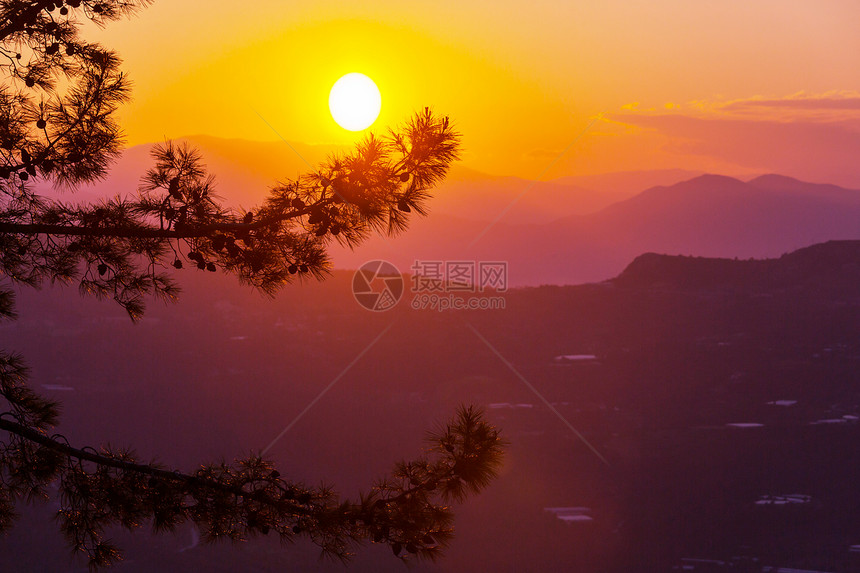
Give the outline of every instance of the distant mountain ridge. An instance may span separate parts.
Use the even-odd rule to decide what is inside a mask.
[[[429,218],[416,220],[408,232],[394,241],[372,240],[355,252],[335,252],[335,262],[339,268],[352,268],[373,257],[385,258],[406,269],[416,260],[507,260],[512,284],[572,284],[603,281],[618,275],[633,258],[645,252],[730,258],[754,258],[777,257],[787,252],[829,240],[860,240],[860,191],[800,181],[781,176],[764,176],[748,182],[726,176],[707,174],[671,185],[653,187],[592,214],[565,216],[546,224],[516,225],[501,221],[491,224],[432,214]]]
[[[754,259],[746,260],[666,255],[651,253],[645,253],[635,258],[618,277],[609,281],[614,285],[626,288],[670,288],[682,290],[720,289],[773,291],[778,290],[809,289],[821,292],[831,292],[836,289],[860,299],[860,240],[847,241],[831,241],[806,247],[773,259]]]
[[[487,175],[456,164],[445,182],[433,191],[428,218],[414,218],[409,230],[395,239],[374,237],[353,251],[333,245],[331,252],[335,268],[355,269],[368,260],[384,259],[407,271],[416,260],[471,260],[508,261],[511,285],[574,284],[607,280],[618,275],[633,258],[645,252],[733,258],[775,257],[802,247],[831,240],[860,239],[860,191],[827,184],[805,182],[782,175],[765,174],[746,181],[732,177],[679,170],[662,170],[567,177],[546,181]],[[216,189],[228,204],[249,208],[259,204],[272,184],[307,171],[338,147],[279,142],[255,142],[196,136],[182,139],[197,147],[216,178]],[[151,164],[148,144],[127,149],[105,181],[60,197],[69,201],[90,201],[101,197],[134,193],[142,175]]]

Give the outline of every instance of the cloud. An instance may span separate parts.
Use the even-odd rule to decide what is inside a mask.
[[[715,99],[681,103],[667,99],[657,105],[629,103],[603,116],[575,146],[559,157],[565,142],[534,146],[524,159],[532,162],[536,173],[558,158],[558,166],[549,176],[573,173],[595,173],[630,170],[677,168],[745,177],[766,173],[778,173],[813,182],[828,182],[860,190],[860,92],[841,91],[816,94],[798,93],[782,97],[755,96],[741,99]]]
[[[747,100],[736,101],[724,105],[722,109],[728,111],[740,111],[759,108],[790,109],[819,110],[860,110],[860,96],[848,98],[798,98]]]
[[[860,118],[860,93],[851,91],[834,91],[821,94],[808,94],[803,92],[779,98],[755,97],[715,103],[711,105],[698,106],[698,109],[718,113],[755,118],[786,121],[807,120],[839,122],[849,118]]]

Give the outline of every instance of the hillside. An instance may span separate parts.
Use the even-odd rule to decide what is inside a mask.
[[[753,259],[745,260],[663,255],[654,253],[646,253],[636,258],[612,283],[627,288],[724,289],[759,292],[802,291],[826,292],[835,297],[860,296],[860,241],[849,241],[845,240],[813,245],[784,255],[776,259]]]
[[[860,307],[857,294],[857,242],[829,242],[770,261],[740,261],[649,255],[634,260],[616,281],[590,285],[520,288],[504,293],[504,310],[436,313],[411,309],[408,298],[388,313],[367,313],[350,295],[351,272],[337,272],[326,282],[289,286],[274,299],[258,296],[226,276],[187,269],[178,273],[184,289],[178,305],[151,304],[142,322],[134,326],[115,304],[80,298],[76,289],[20,290],[17,321],[0,325],[0,348],[22,353],[32,367],[32,387],[64,404],[59,431],[77,445],[109,441],[182,468],[262,448],[313,401],[319,401],[270,452],[290,477],[314,483],[324,480],[351,497],[398,460],[420,450],[425,432],[462,402],[484,405],[512,445],[501,477],[485,494],[458,508],[458,535],[444,563],[416,566],[415,571],[546,570],[664,573],[682,557],[729,558],[743,551],[771,564],[839,572],[847,545],[860,540],[857,446],[860,414]],[[130,555],[121,572],[165,571],[246,569],[342,571],[341,564],[318,563],[316,549],[303,541],[285,549],[266,537],[237,552],[229,546],[194,546],[194,532],[186,528],[163,538],[119,536]],[[0,556],[14,554],[33,569],[68,570],[68,553],[45,504],[37,504],[0,544]],[[353,571],[400,571],[387,550],[372,546],[362,550]],[[532,391],[521,376],[609,460],[604,466]],[[592,522],[568,525],[544,510],[559,507],[587,508]],[[762,496],[808,495],[813,502],[795,507],[760,507]],[[555,360],[560,355],[594,355],[596,360],[581,364]]]

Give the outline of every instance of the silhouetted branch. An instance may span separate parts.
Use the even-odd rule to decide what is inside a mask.
[[[334,242],[354,248],[373,233],[396,234],[406,229],[412,212],[425,216],[431,189],[442,181],[460,152],[460,137],[446,117],[437,117],[427,108],[383,137],[369,135],[351,152],[330,157],[317,170],[272,188],[261,206],[242,212],[223,206],[198,151],[168,142],[153,147],[154,166],[144,175],[136,195],[107,199],[93,205],[69,205],[38,196],[33,190],[34,180],[70,188],[102,178],[121,150],[121,134],[113,113],[129,97],[128,84],[115,53],[78,37],[83,21],[104,25],[149,4],[149,0],[0,0],[0,227],[0,275],[32,287],[47,281],[78,282],[82,293],[114,298],[135,321],[142,315],[147,294],[174,301],[179,290],[170,274],[190,263],[202,271],[224,271],[268,293],[303,276],[324,277],[330,266],[326,250]],[[156,531],[170,530],[186,520],[196,523],[206,540],[237,539],[276,531],[285,540],[303,534],[331,554],[345,559],[352,544],[367,540],[388,544],[396,556],[435,558],[451,537],[451,509],[446,503],[485,488],[501,463],[502,439],[477,410],[466,408],[431,441],[430,456],[397,464],[394,471],[355,502],[340,499],[329,487],[312,488],[284,480],[271,463],[257,455],[227,463],[204,465],[189,473],[168,471],[157,463],[141,463],[129,451],[72,447],[62,436],[48,434],[58,421],[58,406],[27,387],[27,369],[19,356],[0,351],[0,393],[10,410],[0,415],[0,430],[8,434],[0,443],[0,532],[13,524],[17,500],[45,497],[48,484],[58,483],[59,525],[74,549],[87,555],[93,568],[119,560],[119,550],[102,537],[106,529],[118,525],[132,530],[148,520]],[[14,317],[12,292],[0,289],[0,319]]]
[[[194,521],[210,542],[221,538],[238,539],[274,531],[286,539],[304,534],[333,556],[348,558],[350,544],[365,540],[388,544],[397,557],[435,558],[451,537],[451,509],[439,502],[463,498],[467,490],[479,492],[495,474],[501,460],[503,442],[496,430],[483,421],[481,412],[465,407],[443,432],[429,438],[435,458],[399,463],[391,477],[382,480],[356,503],[340,499],[328,488],[313,489],[284,481],[270,463],[256,456],[231,465],[202,466],[195,474],[171,472],[154,465],[136,463],[130,453],[79,449],[26,425],[0,418],[0,429],[11,433],[0,467],[0,528],[10,526],[13,497],[41,495],[48,482],[59,481],[61,508],[59,512],[63,530],[76,549],[88,554],[91,566],[107,565],[120,558],[119,550],[101,538],[105,527],[116,524],[131,529],[150,519],[157,530],[170,529],[187,520]],[[92,472],[81,466],[82,461],[94,464]]]
[[[0,222],[0,233],[28,235],[80,236],[91,237],[181,239],[209,237],[218,232],[240,233],[257,230],[267,226],[307,214],[309,210],[305,209],[279,217],[273,217],[253,223],[215,223],[204,225],[186,225],[178,229],[161,229],[142,227],[106,227],[98,228],[69,225],[6,223]]]

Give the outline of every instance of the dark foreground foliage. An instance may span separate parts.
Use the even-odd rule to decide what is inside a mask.
[[[81,23],[88,20],[102,26],[148,5],[148,0],[0,0],[0,274],[16,284],[37,287],[45,282],[78,282],[82,293],[113,298],[136,320],[142,315],[147,295],[173,301],[179,292],[171,273],[188,266],[203,272],[225,272],[269,294],[296,278],[325,276],[330,267],[325,248],[333,241],[353,247],[375,231],[393,235],[406,228],[411,213],[426,214],[426,200],[458,155],[459,136],[447,120],[426,109],[383,137],[370,135],[350,153],[330,158],[314,172],[274,187],[261,207],[241,212],[226,207],[216,195],[213,181],[196,150],[168,142],[153,149],[154,166],[146,173],[136,194],[116,197],[91,206],[41,198],[35,190],[40,181],[67,188],[102,178],[122,149],[121,133],[112,113],[129,98],[129,84],[116,53],[80,38]],[[153,462],[141,462],[128,450],[77,448],[52,431],[58,422],[58,407],[26,387],[27,369],[19,355],[0,352],[0,394],[7,404],[0,420],[0,531],[13,525],[16,500],[46,497],[48,485],[59,485],[59,523],[75,550],[86,553],[92,566],[111,565],[120,553],[104,536],[110,526],[134,528],[148,522],[159,532],[190,520],[198,525],[208,540],[239,539],[274,533],[287,540],[304,534],[332,555],[346,558],[352,545],[364,540],[389,544],[397,557],[436,557],[451,536],[451,512],[446,503],[482,489],[494,476],[502,455],[499,435],[476,410],[464,407],[450,424],[430,438],[428,457],[401,463],[357,501],[341,500],[332,489],[310,487],[288,481],[270,462],[255,454],[230,464],[205,465],[189,473],[170,471]],[[10,289],[0,290],[0,317],[15,315]]]

